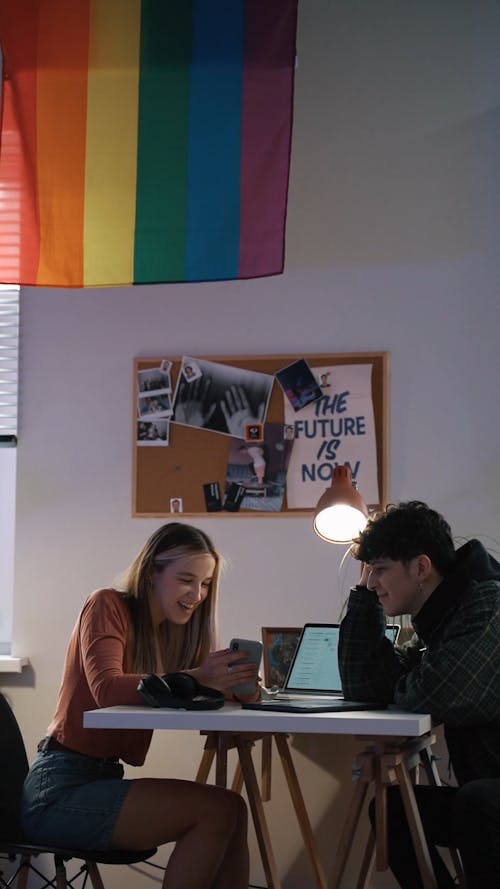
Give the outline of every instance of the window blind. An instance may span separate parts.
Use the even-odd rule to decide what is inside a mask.
[[[20,300],[19,287],[0,285],[0,446],[13,446],[17,445],[18,425],[18,390],[19,368],[19,332]]]

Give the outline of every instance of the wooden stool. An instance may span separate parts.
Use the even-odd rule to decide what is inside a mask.
[[[424,768],[430,784],[438,786],[441,782],[435,763],[431,755],[431,747],[435,740],[435,736],[428,734],[417,740],[384,739],[384,741],[370,739],[369,747],[357,756],[359,776],[340,840],[331,881],[331,889],[338,889],[357,828],[369,785],[373,783],[375,791],[376,837],[370,832],[355,889],[365,889],[375,851],[376,870],[386,870],[388,865],[387,822],[387,785],[395,783],[399,784],[404,807],[424,889],[436,889],[437,885],[412,785],[411,773],[416,780],[419,765]],[[462,866],[457,850],[450,850],[461,886],[465,886]]]
[[[263,806],[263,797],[259,789],[251,752],[256,740],[263,740],[262,777],[265,800],[270,799],[270,768],[272,752],[272,737],[275,740],[306,851],[308,855],[318,889],[327,889],[327,880],[319,855],[288,744],[288,735],[281,733],[263,735],[251,733],[233,735],[229,733],[202,731],[207,738],[196,778],[200,783],[206,783],[215,758],[215,783],[220,786],[227,787],[227,752],[231,749],[237,749],[238,761],[232,783],[232,789],[240,793],[244,781],[245,786],[265,875],[270,889],[280,889],[281,885],[276,866]]]
[[[413,757],[408,758],[407,765],[413,784],[419,784],[419,768],[423,767],[429,786],[441,786],[441,781],[434,757],[432,756],[431,747],[435,740],[434,736],[429,736],[425,745]],[[361,866],[356,889],[366,889],[374,858],[375,846],[375,834],[370,830]],[[460,855],[457,849],[450,847],[449,851],[458,881],[458,886],[462,889],[466,889],[465,876]]]

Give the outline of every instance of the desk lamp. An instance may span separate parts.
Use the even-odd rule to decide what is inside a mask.
[[[350,468],[346,465],[338,465],[333,469],[331,487],[324,492],[317,504],[314,517],[313,526],[316,533],[326,542],[343,544],[351,542],[364,528],[368,519],[368,508],[353,482]]]

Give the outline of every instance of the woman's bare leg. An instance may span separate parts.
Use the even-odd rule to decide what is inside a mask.
[[[165,871],[163,889],[247,889],[249,868],[247,838],[247,815],[245,802],[238,794],[214,786],[173,779],[137,779],[132,782],[114,828],[111,843],[112,848],[143,849],[171,842],[177,843]]]

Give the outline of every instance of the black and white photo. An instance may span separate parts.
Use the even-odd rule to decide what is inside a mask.
[[[272,375],[209,361],[184,356],[174,396],[172,421],[184,425],[205,429],[239,438],[244,438],[246,426],[265,422],[274,379]],[[188,382],[185,375],[185,369],[194,366],[199,373],[196,379]]]

